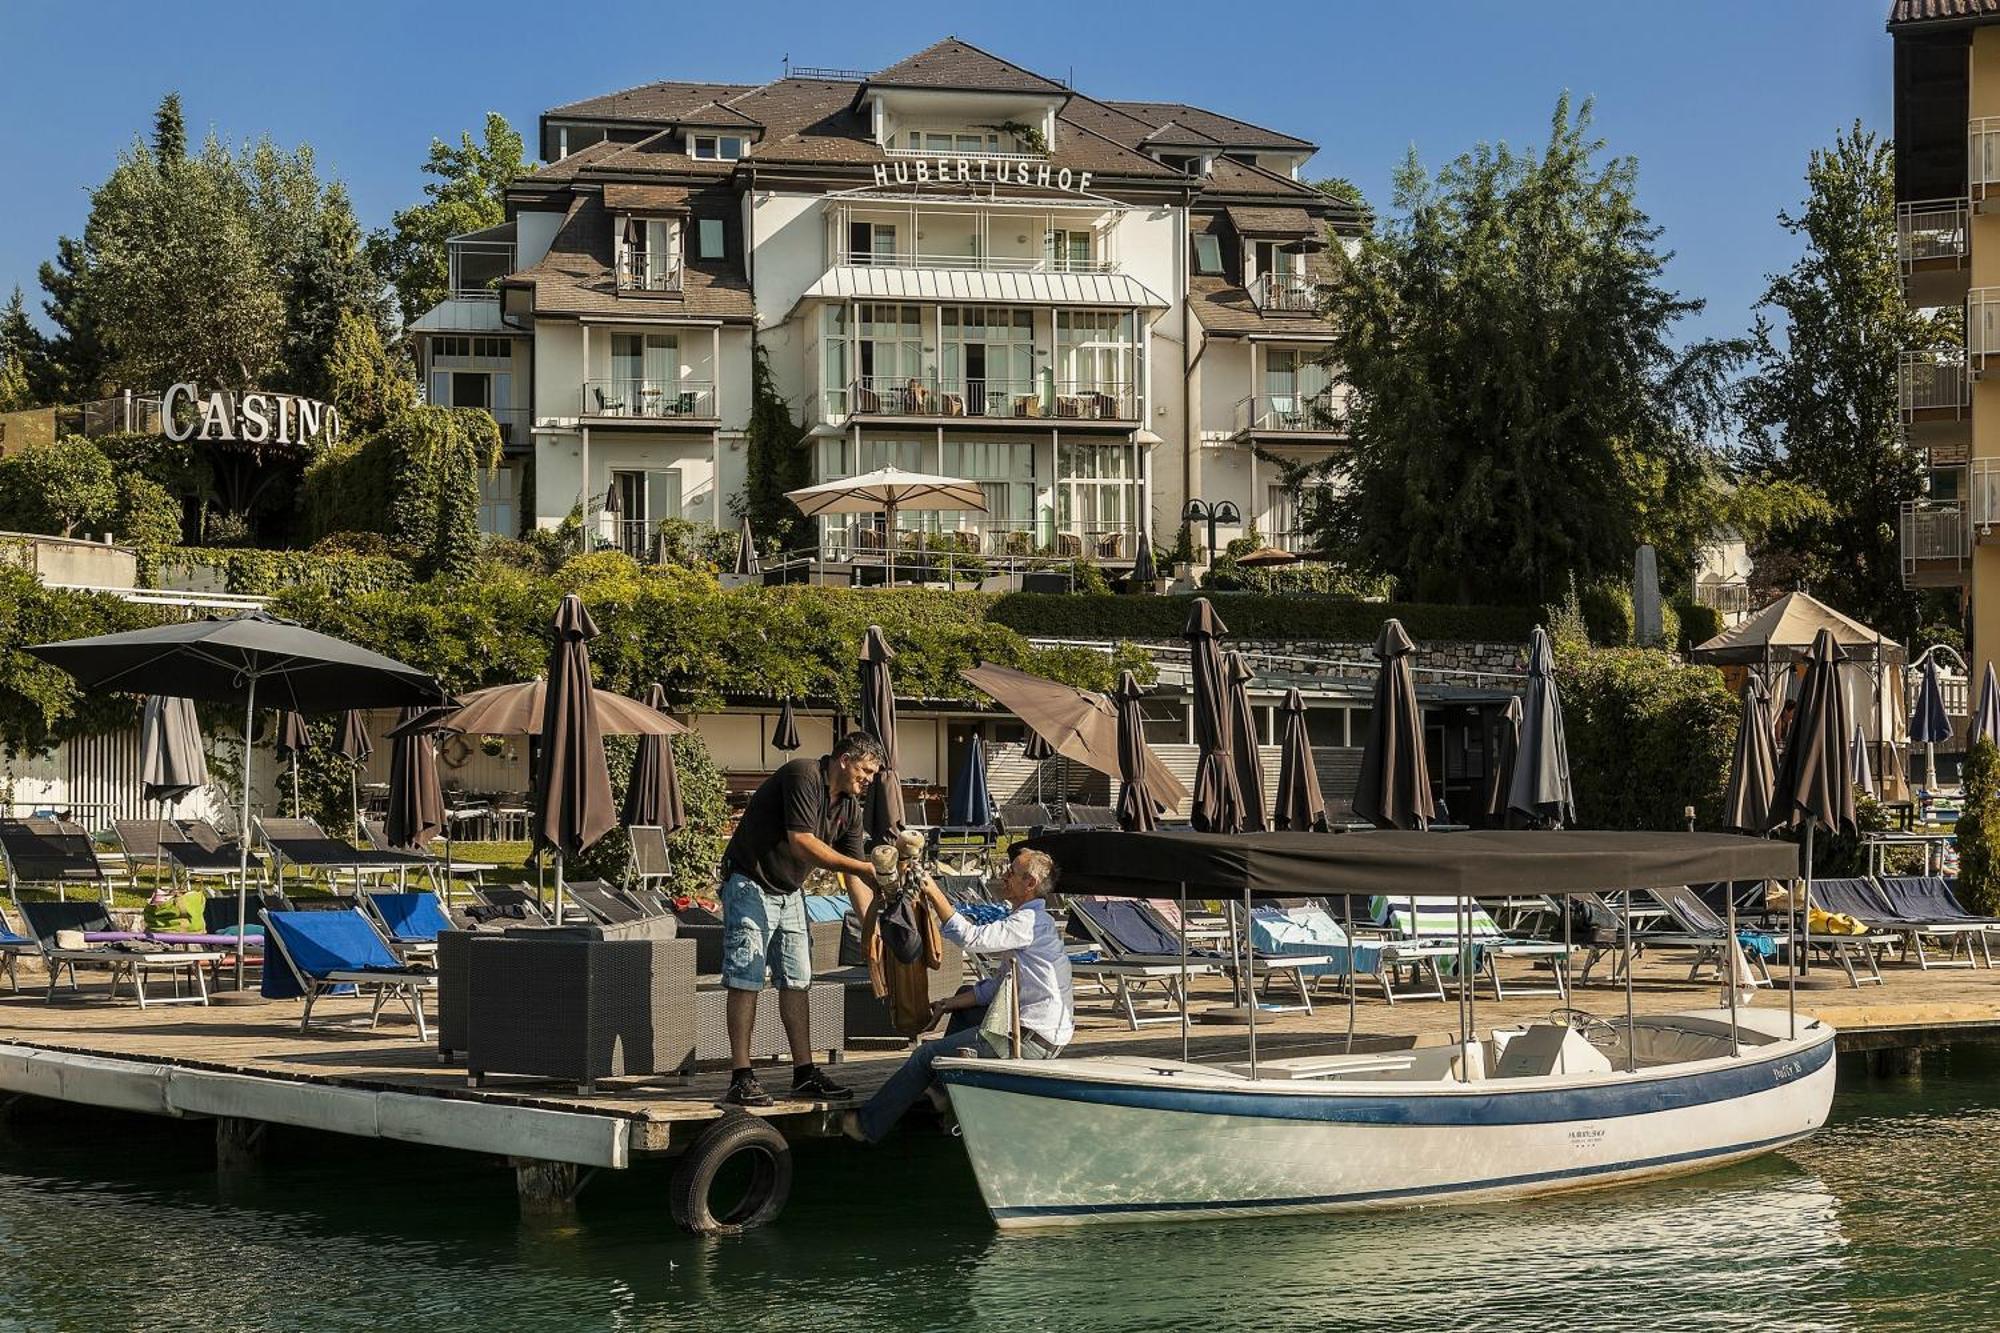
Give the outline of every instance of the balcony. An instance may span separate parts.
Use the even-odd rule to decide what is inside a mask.
[[[512,241],[469,239],[454,239],[447,242],[449,296],[458,300],[498,300],[498,282],[515,270],[516,246]]]
[[[683,291],[683,269],[679,263],[665,258],[652,258],[643,252],[626,251],[620,255],[616,268],[616,287],[620,295],[679,297]]]
[[[1973,118],[1969,123],[1967,184],[1971,201],[1983,211],[1984,204],[1990,194],[2000,193],[2000,117]]]
[[[1965,333],[1966,353],[1974,379],[1982,378],[1988,367],[1989,358],[2000,357],[2000,288],[1973,288],[1967,296]]]
[[[919,529],[899,527],[895,547],[899,563],[915,563],[913,557],[924,555],[982,560],[1093,559],[1103,561],[1130,561],[1136,554],[1137,528],[1130,524],[1083,524],[1052,528],[1048,514],[1039,523],[1024,519],[997,518],[978,514],[937,513],[938,525]],[[818,549],[825,560],[886,560],[888,545],[877,516],[857,516],[844,524],[826,526]]]
[[[1137,421],[1138,415],[1137,393],[1134,385],[1095,381],[1056,381],[1050,394],[1045,381],[984,379],[940,380],[934,377],[878,376],[854,380],[844,393],[829,394],[829,416],[944,418],[1020,421]]]
[[[1901,202],[1897,206],[1898,258],[1906,295],[1914,306],[1927,309],[1955,305],[1964,299],[1970,268],[1970,208],[1964,199]]]
[[[1695,588],[1696,604],[1714,609],[1723,616],[1743,616],[1750,610],[1750,590],[1747,583],[1717,580],[1698,582]]]
[[[1317,314],[1319,310],[1319,286],[1308,275],[1296,273],[1268,272],[1256,276],[1251,285],[1252,299],[1259,308],[1268,312]]]
[[[1303,437],[1347,436],[1346,405],[1344,397],[1329,388],[1307,396],[1295,393],[1253,394],[1238,401],[1235,408],[1235,432],[1237,436],[1262,435],[1295,435]]]
[[[1105,274],[1117,272],[1120,264],[1113,258],[1047,254],[985,254],[918,250],[898,251],[859,248],[843,242],[835,247],[834,264],[860,267],[1024,273],[1076,273]]]
[[[1908,446],[1926,453],[1932,467],[1962,465],[1969,457],[1972,431],[1970,406],[1972,378],[1963,348],[1903,352],[1898,365],[1899,410]]]
[[[581,395],[581,416],[588,419],[642,422],[712,422],[718,417],[714,382],[684,379],[615,377],[585,380]]]
[[[1972,526],[1965,501],[1908,501],[1900,507],[1900,545],[1903,582],[1906,587],[1960,586],[1967,580],[1972,554]]]

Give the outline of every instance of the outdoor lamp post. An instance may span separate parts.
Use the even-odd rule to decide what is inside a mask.
[[[1205,522],[1207,526],[1207,548],[1209,564],[1213,564],[1216,557],[1216,532],[1218,525],[1225,524],[1235,525],[1241,522],[1240,512],[1233,502],[1226,500],[1214,504],[1198,499],[1189,499],[1185,506],[1182,515],[1184,522]]]

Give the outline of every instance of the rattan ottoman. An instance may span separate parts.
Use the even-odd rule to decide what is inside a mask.
[[[703,1064],[720,1062],[726,1065],[730,1058],[726,1014],[727,990],[717,977],[704,977],[695,996],[696,1034],[696,1059]],[[815,981],[808,990],[810,1049],[827,1052],[830,1061],[838,1061],[845,1039],[844,1023],[845,1001],[842,986]],[[769,985],[759,992],[750,1058],[789,1057],[790,1048],[778,1010],[778,991]]]

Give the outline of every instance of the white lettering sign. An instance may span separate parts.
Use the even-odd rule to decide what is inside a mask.
[[[961,158],[911,158],[872,163],[874,186],[945,184],[992,184],[1013,185],[1078,194],[1089,192],[1093,173],[1043,164]]]
[[[216,389],[203,395],[193,383],[176,383],[167,390],[162,399],[162,430],[168,440],[181,443],[190,440],[255,444],[336,443],[342,430],[338,412],[332,405],[294,395],[252,391],[239,395]]]

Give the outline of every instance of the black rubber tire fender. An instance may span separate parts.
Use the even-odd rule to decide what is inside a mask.
[[[795,1165],[785,1137],[762,1119],[736,1110],[709,1125],[675,1164],[669,1183],[669,1207],[674,1222],[692,1234],[735,1234],[753,1229],[774,1220],[789,1199]],[[726,1214],[718,1218],[711,1209],[709,1196],[717,1177],[728,1162],[742,1153],[751,1156],[752,1180],[743,1198]]]

